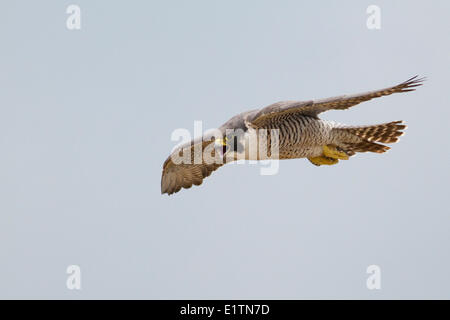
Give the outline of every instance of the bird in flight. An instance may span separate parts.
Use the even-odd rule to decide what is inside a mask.
[[[174,194],[182,188],[189,188],[193,185],[199,185],[214,171],[226,163],[240,159],[253,160],[260,160],[269,158],[276,145],[278,159],[287,159],[306,158],[316,166],[337,164],[341,160],[345,160],[359,152],[368,152],[383,153],[390,148],[382,143],[395,143],[402,134],[402,130],[406,128],[402,121],[394,121],[377,125],[349,126],[330,121],[320,119],[318,114],[330,110],[344,110],[371,99],[398,93],[412,91],[418,86],[422,85],[424,79],[417,76],[397,85],[383,89],[356,94],[339,96],[325,99],[305,101],[286,101],[278,102],[263,108],[244,112],[235,116],[218,128],[213,135],[208,135],[195,139],[176,148],[163,164],[161,183],[161,193]],[[251,141],[258,141],[258,153],[250,152]],[[263,135],[257,135],[258,130],[264,130],[268,132],[263,143],[259,141]],[[179,160],[180,151],[188,156],[183,162]],[[203,158],[205,154],[209,154],[215,161]]]

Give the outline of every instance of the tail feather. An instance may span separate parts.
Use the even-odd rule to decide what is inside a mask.
[[[350,149],[353,153],[358,152],[366,152],[383,153],[390,149],[390,147],[380,144],[372,142],[366,141],[362,141],[362,142],[354,144],[350,147]]]
[[[365,140],[370,142],[393,143],[398,142],[398,137],[404,134],[401,130],[405,130],[407,126],[403,124],[403,121],[394,121],[392,122],[378,125],[370,126],[365,126],[350,128],[345,129],[350,133],[352,133],[357,136]]]
[[[343,139],[341,147],[347,154],[352,155],[356,152],[368,152],[383,153],[390,149],[389,147],[376,142],[385,143],[394,143],[398,141],[400,136],[404,134],[401,130],[405,130],[407,126],[403,124],[403,121],[394,121],[392,122],[376,125],[369,126],[347,127],[337,129],[339,130],[343,130],[349,139]],[[355,137],[357,138],[355,142]]]

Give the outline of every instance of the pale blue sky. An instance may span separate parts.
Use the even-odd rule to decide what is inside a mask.
[[[194,298],[289,298],[450,298],[450,214],[447,206],[450,151],[448,139],[450,59],[448,1],[178,1],[7,1],[0,3],[0,151],[0,298]],[[161,165],[174,145],[169,135],[177,128],[193,129],[194,120],[203,120],[205,129],[218,126],[235,114],[282,100],[304,100],[377,89],[399,83],[416,74],[429,77],[427,82],[415,92],[385,97],[344,112],[335,111],[324,114],[323,118],[356,125],[405,120],[409,127],[405,136],[386,155],[363,154],[332,167],[314,167],[305,159],[281,162],[279,175],[260,176],[258,166],[233,166],[221,168],[200,186],[169,197],[160,195]],[[366,287],[366,267],[374,263],[382,267],[382,290],[370,292]],[[82,291],[71,291],[66,288],[66,266],[78,264],[82,271]],[[82,27],[79,31],[66,30],[66,7],[74,3],[81,7]],[[372,3],[381,7],[381,30],[366,29],[366,7]]]

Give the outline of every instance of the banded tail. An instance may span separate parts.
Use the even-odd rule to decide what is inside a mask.
[[[367,152],[384,153],[391,148],[379,143],[394,143],[398,141],[400,136],[404,134],[402,130],[406,129],[407,126],[403,124],[403,121],[394,121],[392,122],[376,125],[366,126],[348,127],[334,128],[342,135],[339,147],[349,155],[353,155],[357,152]]]

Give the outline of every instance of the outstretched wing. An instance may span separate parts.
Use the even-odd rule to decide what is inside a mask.
[[[198,139],[192,141],[186,145],[177,148],[167,159],[164,163],[161,181],[161,193],[173,194],[177,192],[182,188],[189,188],[193,185],[198,185],[202,184],[204,178],[208,177],[209,175],[223,164],[213,162],[209,164],[204,161],[202,157],[204,150],[208,147],[212,147],[211,143],[215,143],[208,139]],[[173,154],[179,154],[181,151],[190,153],[190,162],[186,163],[176,163],[173,160]],[[212,148],[211,157],[215,156],[213,148]],[[202,161],[194,161],[196,158]]]
[[[379,90],[356,94],[350,95],[346,95],[324,99],[307,101],[285,101],[276,103],[268,106],[255,113],[249,120],[251,124],[257,127],[264,127],[265,124],[272,122],[274,119],[287,114],[295,114],[316,117],[321,113],[332,109],[339,110],[347,109],[360,103],[366,101],[376,98],[389,95],[395,93],[413,91],[415,87],[420,86],[425,79],[416,76],[400,84],[395,86]]]

